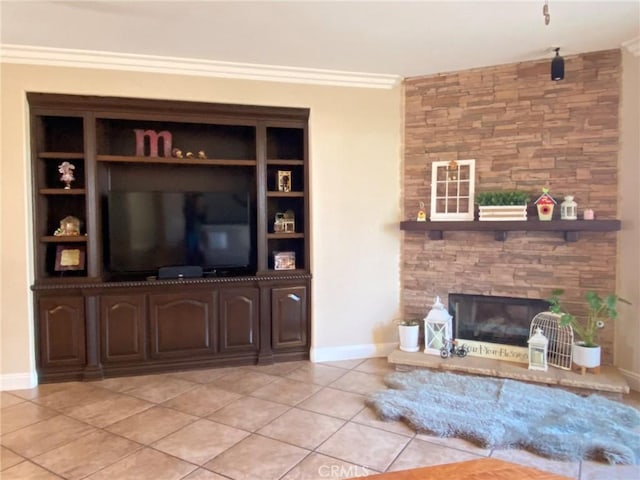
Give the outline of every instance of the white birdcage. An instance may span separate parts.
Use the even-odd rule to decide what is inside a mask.
[[[572,346],[574,337],[572,326],[560,326],[560,315],[549,312],[543,312],[536,315],[531,322],[530,329],[530,337],[534,334],[537,328],[541,329],[548,340],[547,360],[548,364],[566,370],[570,370],[572,365]]]

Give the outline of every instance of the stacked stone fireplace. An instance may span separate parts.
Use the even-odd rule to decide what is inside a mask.
[[[544,186],[560,202],[564,195],[574,195],[580,218],[585,207],[593,209],[598,219],[617,219],[618,108],[620,92],[620,50],[611,50],[565,57],[565,80],[556,83],[549,79],[549,59],[406,79],[405,84],[405,153],[403,171],[403,219],[414,221],[421,201],[429,207],[432,162],[468,159],[476,160],[476,191],[523,189],[535,199]],[[491,232],[458,231],[446,232],[442,240],[430,240],[426,233],[404,232],[401,275],[404,316],[425,317],[436,296],[446,299],[450,293],[459,293],[537,299],[549,298],[552,288],[564,288],[567,308],[577,316],[585,313],[584,294],[591,289],[606,294],[615,291],[617,253],[615,232],[581,234],[578,242],[566,242],[561,232],[529,232],[525,229],[508,233],[506,241],[496,241]],[[604,364],[612,362],[613,330],[610,323],[601,334]]]

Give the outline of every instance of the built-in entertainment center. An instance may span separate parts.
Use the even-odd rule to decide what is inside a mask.
[[[308,358],[310,342],[310,299],[311,277],[309,253],[308,109],[27,93],[30,112],[34,218],[34,290],[37,370],[40,382],[87,379],[194,368],[262,363]]]

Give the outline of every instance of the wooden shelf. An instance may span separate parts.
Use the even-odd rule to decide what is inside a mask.
[[[48,243],[87,243],[87,235],[79,235],[77,236],[41,236],[40,241]]]
[[[290,197],[288,198],[297,197],[304,197],[304,192],[297,192],[299,191],[291,192],[270,191],[266,193],[268,197]]]
[[[233,166],[257,166],[257,160],[235,159],[210,159],[188,158],[133,156],[107,155],[97,155],[96,160],[100,162],[140,163],[143,164],[169,164],[177,166],[182,165],[210,165]]]
[[[86,195],[86,189],[82,188],[73,188],[69,189],[59,188],[41,188],[38,193],[45,195]]]
[[[290,159],[268,159],[267,161],[267,165],[304,165],[304,160]]]
[[[442,221],[430,222],[404,221],[400,223],[401,230],[415,232],[427,232],[431,240],[441,240],[445,231],[481,231],[494,232],[495,240],[502,241],[506,240],[508,231],[529,231],[562,232],[566,241],[571,242],[577,241],[580,232],[604,232],[619,231],[621,227],[621,220],[561,220],[541,221],[536,218],[525,221]]]
[[[267,238],[270,239],[289,239],[304,238],[304,233],[300,233],[296,232],[297,233],[271,233],[267,234]]]
[[[54,159],[58,160],[63,159],[84,159],[84,153],[78,152],[41,152],[37,154],[38,158],[45,159]]]

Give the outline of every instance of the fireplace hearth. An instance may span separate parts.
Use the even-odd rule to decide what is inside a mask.
[[[453,319],[454,338],[476,341],[526,347],[529,336],[529,330],[531,321],[537,314],[548,310],[549,304],[546,300],[536,299],[453,293],[448,296],[448,307]]]

